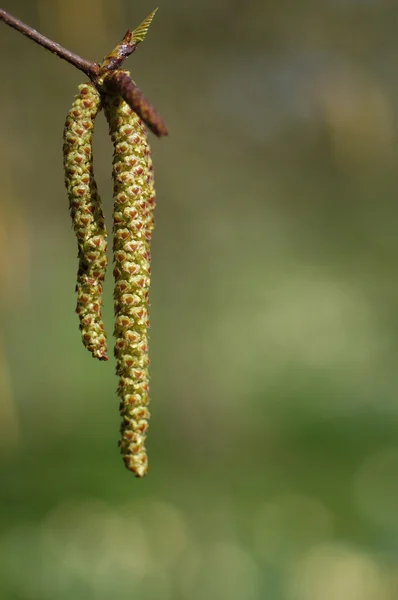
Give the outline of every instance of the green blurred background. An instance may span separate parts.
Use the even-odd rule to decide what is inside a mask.
[[[71,227],[62,169],[62,134],[64,119],[83,75],[8,27],[0,23],[1,114],[0,147],[0,508],[0,600],[393,600],[398,598],[398,72],[398,6],[395,0],[203,0],[195,2],[164,0],[143,46],[126,62],[134,79],[164,117],[171,133],[167,140],[151,137],[157,181],[157,226],[154,234],[151,324],[151,424],[148,442],[151,472],[140,482],[124,469],[117,447],[119,422],[114,361],[96,363],[81,344],[75,308],[76,242]],[[144,0],[2,0],[2,7],[83,57],[98,61],[155,7]],[[95,168],[108,219],[112,211],[111,146],[102,115],[95,132]],[[105,293],[105,320],[112,331],[112,281],[109,273]]]

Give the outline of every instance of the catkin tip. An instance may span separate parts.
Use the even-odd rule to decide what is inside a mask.
[[[138,455],[134,457],[129,454],[123,456],[124,461],[126,468],[134,474],[138,478],[143,478],[148,472],[148,461],[146,453],[142,453],[142,455]]]

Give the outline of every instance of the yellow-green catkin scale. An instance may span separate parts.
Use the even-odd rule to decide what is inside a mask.
[[[155,197],[152,161],[145,127],[141,120],[120,97],[104,96],[103,100],[105,113],[114,147],[113,171],[114,189],[114,266],[115,288],[114,296],[115,314],[115,354],[117,361],[117,373],[120,378],[118,390],[122,418],[120,448],[126,467],[139,477],[144,476],[148,469],[148,463],[145,442],[148,426],[149,412],[147,406],[149,402],[148,359],[148,320],[150,273],[150,241],[153,228],[153,212],[155,205]]]
[[[101,360],[107,360],[106,337],[101,315],[102,297],[102,285],[107,264],[107,246],[105,225],[101,202],[93,172],[92,136],[95,117],[101,109],[101,101],[99,93],[91,83],[86,83],[79,86],[79,91],[67,116],[64,131],[64,160],[65,178],[74,230],[77,236],[79,265],[76,290],[78,298],[76,311],[79,316],[83,343],[93,356]]]

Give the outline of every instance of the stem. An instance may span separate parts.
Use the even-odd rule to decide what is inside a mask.
[[[145,97],[126,72],[117,69],[122,63],[136,48],[139,43],[143,41],[157,9],[155,9],[132,33],[129,29],[124,38],[100,65],[82,58],[41,34],[4,10],[0,8],[0,20],[51,52],[68,62],[86,74],[93,83],[102,92],[98,83],[101,77],[105,75],[103,85],[111,94],[120,95],[131,108],[147,125],[152,132],[159,137],[167,135],[167,127],[162,119]]]
[[[86,60],[68,50],[57,43],[51,40],[13,16],[3,9],[0,8],[0,21],[1,21],[10,26],[48,50],[71,64],[86,74],[90,79],[94,79],[98,75],[99,67],[96,63]]]

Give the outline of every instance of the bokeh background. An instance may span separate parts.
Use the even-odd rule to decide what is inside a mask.
[[[62,132],[64,120],[82,74],[0,22],[0,191],[0,599],[5,600],[343,600],[393,600],[398,598],[398,75],[398,6],[395,0],[199,0],[163,0],[146,41],[126,63],[136,81],[164,117],[171,133],[168,139],[151,138],[157,179],[157,224],[153,241],[153,283],[152,288],[150,473],[140,482],[124,469],[117,447],[119,422],[114,363],[94,362],[80,341],[75,307],[76,243],[70,222],[62,168]],[[144,0],[2,0],[2,7],[80,55],[98,61],[155,7]],[[95,168],[110,227],[112,149],[102,116],[95,132]],[[109,275],[105,292],[105,324],[112,331],[112,281]]]

